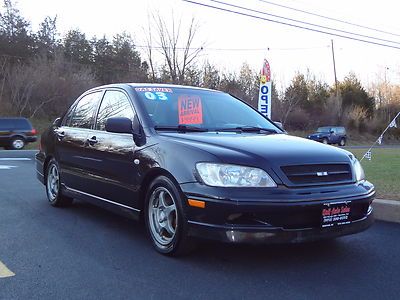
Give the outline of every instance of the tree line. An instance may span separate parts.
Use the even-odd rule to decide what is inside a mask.
[[[158,82],[191,85],[226,91],[257,108],[259,81],[258,71],[252,69],[244,62],[239,72],[222,72],[220,67],[206,61],[200,62],[199,57],[203,50],[203,46],[193,46],[200,26],[193,18],[187,27],[181,26],[181,21],[171,17],[172,22],[168,23],[159,15],[149,16],[149,22],[147,27],[142,28],[145,33],[145,43],[141,53],[130,33],[122,32],[109,39],[105,37],[89,37],[78,29],[71,29],[62,37],[57,30],[57,17],[46,17],[40,24],[37,31],[33,31],[29,20],[22,15],[12,0],[4,0],[3,9],[0,15],[0,115],[16,115],[28,117],[49,118],[62,114],[71,103],[84,91],[97,85],[121,82]],[[365,89],[355,74],[350,74],[336,86],[331,86],[316,77],[309,71],[304,74],[299,72],[292,79],[288,86],[278,89],[275,80],[272,84],[272,118],[283,123],[286,128],[303,130],[322,125],[341,124],[359,130],[379,131],[400,108],[400,88],[382,80]]]

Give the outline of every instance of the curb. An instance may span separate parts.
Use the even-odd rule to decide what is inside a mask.
[[[400,223],[400,201],[393,200],[375,199],[372,204],[374,211],[374,216],[376,220],[386,221],[389,222]]]

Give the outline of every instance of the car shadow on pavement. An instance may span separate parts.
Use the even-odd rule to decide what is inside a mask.
[[[208,241],[199,241],[196,249],[189,254],[179,258],[178,260],[203,263],[208,262],[212,264],[216,262],[222,263],[249,264],[256,268],[266,264],[277,263],[292,266],[297,263],[304,264],[333,259],[339,259],[346,260],[351,252],[355,255],[362,255],[363,249],[358,247],[352,243],[346,243],[346,237],[333,240],[327,240],[298,244],[264,245],[230,244]],[[87,223],[92,224],[93,230],[110,231],[116,239],[121,239],[128,240],[133,247],[137,246],[151,250],[151,244],[144,226],[142,222],[129,219],[89,203],[77,201],[73,206],[67,209],[71,214]],[[151,252],[162,259],[163,257],[154,250]],[[144,252],[143,256],[150,255],[154,260],[154,256]]]

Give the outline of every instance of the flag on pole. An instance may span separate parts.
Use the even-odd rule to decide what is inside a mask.
[[[372,158],[372,154],[371,150],[368,150],[364,155],[363,159],[364,158],[365,158],[369,160],[373,159]]]
[[[259,90],[258,109],[263,115],[269,118],[271,118],[271,75],[270,66],[267,60],[265,58],[264,61],[263,66],[260,73],[260,86]]]
[[[396,119],[395,119],[390,123],[389,128],[394,128],[392,127],[397,128]]]
[[[398,112],[396,116],[394,118],[382,133],[372,146],[363,156],[361,160],[362,160],[365,158],[369,160],[373,159],[372,158],[372,154],[371,151],[375,144],[379,144],[380,145],[382,144],[384,135],[389,128],[398,128],[396,123],[396,119],[400,116],[400,112]]]

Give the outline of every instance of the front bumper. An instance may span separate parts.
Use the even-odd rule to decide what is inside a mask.
[[[187,205],[185,211],[189,226],[189,235],[198,238],[209,239],[232,243],[293,243],[333,238],[366,230],[373,222],[373,213],[371,204],[375,195],[375,190],[370,183],[358,185],[354,184],[341,187],[336,187],[337,191],[329,193],[326,187],[307,189],[309,193],[301,198],[300,194],[305,194],[304,190],[286,189],[286,193],[282,192],[274,195],[269,195],[263,192],[261,198],[256,198],[252,195],[248,195],[247,201],[238,193],[228,192],[236,198],[202,196],[198,192],[203,189],[196,184],[191,187],[197,187],[197,193],[189,193],[184,185],[183,190],[187,198],[205,202],[205,208],[191,207]],[[350,223],[322,228],[322,208],[329,203],[340,203],[345,201],[351,208]]]
[[[263,226],[265,227],[257,226],[222,226],[210,224],[206,224],[189,221],[190,226],[189,235],[200,238],[204,238],[231,243],[267,243],[271,244],[278,243],[294,243],[307,242],[335,238],[341,236],[357,233],[365,230],[371,226],[374,221],[372,207],[368,214],[362,219],[354,221],[349,224],[326,228],[312,228],[290,229],[278,228]]]

